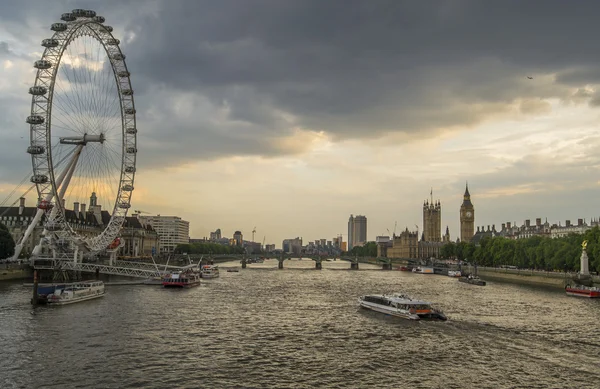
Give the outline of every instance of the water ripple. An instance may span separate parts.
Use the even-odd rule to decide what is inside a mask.
[[[0,388],[116,388],[133,387],[156,388],[172,387],[183,388],[517,388],[598,388],[600,344],[596,329],[600,313],[600,302],[567,297],[563,292],[490,282],[483,288],[463,284],[446,277],[377,270],[345,271],[347,263],[327,262],[321,272],[312,270],[312,261],[285,261],[286,270],[277,271],[273,260],[235,273],[222,272],[221,278],[204,282],[202,287],[189,290],[164,290],[159,287],[139,286],[108,287],[107,295],[102,299],[60,308],[31,308],[28,304],[31,292],[18,284],[0,284],[0,341],[4,363],[0,364]],[[451,319],[447,322],[412,322],[357,308],[357,297],[366,293],[395,291],[436,302]]]

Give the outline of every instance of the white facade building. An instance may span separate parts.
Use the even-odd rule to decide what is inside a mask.
[[[160,253],[163,254],[173,253],[176,247],[180,244],[189,244],[189,222],[181,219],[180,217],[174,216],[163,216],[159,215],[155,216],[141,216],[140,214],[139,218],[142,223],[151,225],[158,235],[160,249]]]

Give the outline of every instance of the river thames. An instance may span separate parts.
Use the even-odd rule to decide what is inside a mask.
[[[566,296],[562,291],[491,282],[485,287],[464,284],[448,277],[382,270],[363,264],[360,271],[350,271],[348,262],[324,262],[322,271],[313,270],[314,261],[285,260],[286,269],[278,271],[275,259],[248,266],[237,273],[225,271],[228,266],[239,267],[239,263],[221,264],[221,278],[204,280],[201,287],[183,290],[163,289],[159,286],[106,286],[106,297],[65,307],[30,307],[31,290],[18,283],[0,283],[0,388],[11,388],[423,388],[600,388],[600,301]],[[411,322],[358,308],[357,298],[362,294],[402,292],[433,302],[449,316],[448,322]]]

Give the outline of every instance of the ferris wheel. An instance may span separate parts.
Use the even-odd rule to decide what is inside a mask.
[[[54,251],[59,243],[62,247],[79,253],[94,254],[113,246],[129,208],[136,169],[137,142],[136,113],[129,72],[125,62],[125,56],[119,47],[120,41],[112,35],[113,27],[104,24],[105,18],[90,10],[75,9],[60,16],[62,21],[50,25],[54,34],[40,43],[44,49],[42,57],[33,64],[36,71],[35,83],[28,91],[32,96],[31,113],[26,120],[30,127],[30,144],[26,151],[31,155],[33,171],[31,181],[36,185],[38,194],[38,212],[23,238],[27,239],[44,214],[44,242],[54,242],[51,246]],[[41,243],[34,248],[33,255],[40,254]],[[15,251],[21,251],[24,242],[19,242]],[[73,220],[77,221],[82,228],[73,228]]]

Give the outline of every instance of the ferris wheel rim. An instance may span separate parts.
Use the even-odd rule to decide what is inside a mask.
[[[77,9],[70,13],[63,14],[61,18],[64,22],[54,23],[51,28],[54,32],[51,38],[42,40],[42,45],[45,49],[40,59],[33,64],[37,69],[34,86],[29,90],[32,96],[31,115],[26,119],[30,126],[30,145],[27,151],[31,154],[33,175],[31,180],[35,183],[40,201],[49,195],[53,195],[54,205],[57,209],[55,223],[59,223],[63,228],[65,238],[78,239],[85,242],[89,251],[96,252],[106,249],[117,236],[130,207],[136,168],[137,146],[137,133],[135,105],[131,83],[130,74],[118,41],[112,34],[112,27],[104,25],[104,18],[96,15],[94,11]],[[118,94],[120,110],[121,156],[120,171],[113,208],[110,212],[110,219],[104,226],[103,230],[93,237],[82,239],[67,221],[65,214],[65,205],[58,196],[57,173],[53,164],[52,131],[52,115],[54,88],[65,50],[76,40],[85,35],[90,36],[100,44],[109,61]],[[45,147],[43,152],[40,146]]]

